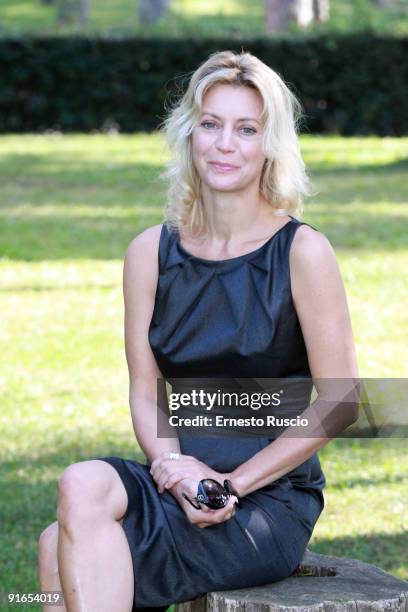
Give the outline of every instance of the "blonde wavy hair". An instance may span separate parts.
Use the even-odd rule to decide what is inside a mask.
[[[201,192],[201,179],[193,163],[191,135],[198,122],[204,96],[209,89],[218,83],[252,87],[259,92],[263,100],[263,110],[261,114],[263,152],[266,158],[260,181],[260,192],[279,216],[289,214],[299,219],[303,211],[303,196],[311,196],[310,183],[302,157],[298,138],[299,124],[303,116],[301,104],[278,74],[255,56],[248,52],[235,53],[229,50],[213,53],[192,75],[186,91],[175,103],[159,127],[159,131],[164,133],[171,156],[166,168],[158,177],[168,182],[167,197],[164,213],[164,221],[169,228],[184,228],[192,235],[202,234],[206,228]]]

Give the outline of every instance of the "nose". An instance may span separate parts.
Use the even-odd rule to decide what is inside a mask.
[[[235,150],[232,131],[227,129],[222,129],[219,133],[215,144],[217,149],[224,153]]]

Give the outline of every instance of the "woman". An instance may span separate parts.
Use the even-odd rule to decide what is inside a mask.
[[[300,562],[324,503],[322,491],[325,481],[316,452],[329,440],[329,436],[285,437],[157,437],[157,379],[163,377],[270,377],[356,378],[357,372],[355,350],[344,289],[332,247],[324,235],[298,219],[309,188],[296,131],[301,109],[297,100],[277,74],[250,53],[215,52],[193,75],[186,93],[162,125],[173,153],[166,176],[170,184],[164,225],[150,227],[134,239],[127,250],[124,267],[125,340],[130,379],[130,405],[136,437],[148,460],[147,465],[111,456],[73,464],[65,470],[59,482],[58,521],[44,531],[40,539],[40,576],[42,590],[63,590],[68,611],[128,611],[135,607],[163,610],[173,603],[189,600],[211,590],[223,590],[265,584],[288,577]],[[194,508],[184,496],[195,497],[200,479],[230,480],[234,491],[223,509]]]

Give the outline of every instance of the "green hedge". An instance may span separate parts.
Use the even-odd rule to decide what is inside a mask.
[[[0,40],[0,132],[35,132],[51,129],[65,132],[103,130],[116,125],[121,132],[154,130],[165,115],[165,107],[186,84],[189,75],[211,52],[226,49],[250,51],[280,73],[303,103],[307,116],[301,131],[310,133],[371,134],[395,136],[408,134],[408,39],[385,37],[362,32],[354,35],[327,35],[288,40],[259,39],[236,41],[220,39],[203,40],[183,39],[178,41],[162,39],[141,40],[135,38],[113,39],[71,37],[39,38],[4,38]]]

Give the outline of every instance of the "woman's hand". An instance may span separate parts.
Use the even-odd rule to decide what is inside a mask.
[[[170,451],[164,451],[152,462],[150,472],[156,484],[159,493],[163,493],[165,489],[171,490],[172,487],[184,479],[191,479],[197,482],[193,497],[196,495],[199,481],[205,478],[212,478],[223,484],[225,478],[229,478],[229,474],[223,474],[216,471],[194,457],[189,455],[179,454],[179,459],[170,459]]]
[[[230,497],[227,504],[224,508],[213,510],[201,503],[202,509],[199,510],[192,507],[188,501],[182,496],[183,492],[191,498],[196,497],[199,481],[188,478],[178,482],[170,488],[170,491],[183,509],[189,522],[196,525],[200,528],[205,528],[215,524],[221,523],[229,519],[235,515],[236,509],[235,503],[238,499],[234,496]]]

